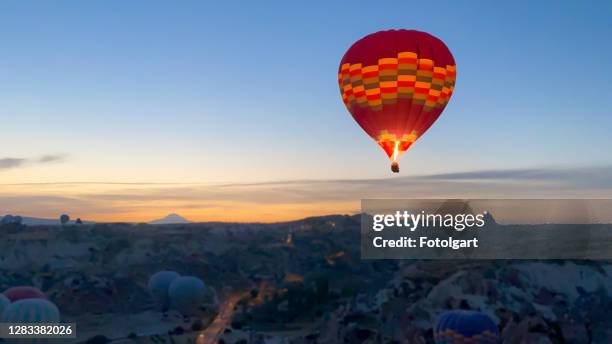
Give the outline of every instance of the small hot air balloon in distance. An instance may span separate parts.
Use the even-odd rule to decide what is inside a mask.
[[[4,291],[3,294],[12,302],[13,302],[25,299],[46,299],[46,295],[38,289],[34,287],[28,286],[18,286],[16,287],[12,287]]]
[[[173,281],[180,276],[177,272],[171,271],[159,271],[152,275],[149,280],[148,285],[148,289],[155,301],[159,308],[162,312],[166,312],[170,305],[169,294],[168,296],[169,287],[172,282]]]
[[[437,320],[433,330],[435,342],[438,344],[461,344],[465,343],[482,344],[492,344],[499,343],[499,334],[497,326],[489,316],[481,312],[465,310],[453,310],[442,313]]]
[[[67,225],[70,220],[70,219],[69,215],[65,214],[62,214],[59,219],[62,226]]]
[[[340,63],[338,74],[338,81],[343,102],[354,119],[369,136],[373,138],[386,153],[392,162],[392,172],[399,172],[398,158],[417,140],[423,135],[438,118],[449,101],[454,89],[456,76],[456,65],[451,52],[441,40],[427,33],[413,30],[388,30],[371,34],[357,41],[348,49]]]
[[[178,310],[183,316],[187,317],[193,315],[205,298],[206,286],[202,280],[196,277],[190,276],[182,276],[173,280],[170,285],[168,293],[169,293],[170,303],[171,308]]]

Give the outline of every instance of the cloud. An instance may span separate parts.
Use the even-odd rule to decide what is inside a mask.
[[[37,158],[27,159],[29,158],[0,158],[0,170],[13,168],[24,167],[34,164],[40,164],[57,163],[65,161],[67,158],[67,154],[46,154],[48,155],[43,155]]]
[[[422,176],[420,178],[428,179],[451,180],[471,180],[494,179],[539,179],[553,174],[550,170],[544,169],[501,169],[497,170],[486,170],[462,172],[445,173]]]
[[[6,169],[18,167],[22,165],[27,161],[26,159],[16,158],[1,158],[0,161],[0,169]]]
[[[44,155],[37,159],[38,164],[39,163],[51,163],[62,162],[66,160],[67,156],[66,154],[57,154],[55,155]]]
[[[400,198],[414,199],[425,198],[505,199],[546,198],[609,198],[612,194],[612,165],[597,167],[561,168],[503,169],[372,179],[287,180],[256,183],[201,184],[161,183],[86,183],[4,184],[0,196],[0,207],[16,213],[54,217],[60,212],[67,212],[94,220],[133,221],[145,221],[174,212],[195,220],[262,221],[276,221],[323,214],[358,212],[361,199]]]
[[[612,188],[612,166],[589,166],[569,168],[557,167],[522,169],[509,169],[487,170],[438,174],[425,176],[421,176],[422,179],[439,180],[474,181],[536,181],[543,182],[560,183],[566,186],[608,189]]]

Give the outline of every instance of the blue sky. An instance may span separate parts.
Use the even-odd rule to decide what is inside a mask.
[[[387,156],[350,118],[340,99],[336,81],[337,64],[348,47],[363,35],[383,29],[404,28],[428,31],[445,41],[456,58],[458,74],[456,91],[441,118],[402,158],[402,175],[418,175],[464,171],[562,166],[569,168],[611,164],[612,129],[612,49],[610,45],[612,9],[611,2],[439,2],[424,7],[423,2],[244,2],[240,3],[147,1],[32,2],[4,1],[0,3],[0,114],[1,120],[0,159],[22,159],[0,170],[0,183],[59,182],[247,182],[307,179],[353,179],[390,177]],[[58,157],[44,162],[43,156]]]

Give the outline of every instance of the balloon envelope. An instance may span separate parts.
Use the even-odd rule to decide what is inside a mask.
[[[191,276],[182,276],[173,280],[169,288],[170,306],[187,316],[192,315],[197,311],[197,309],[202,302],[205,296],[206,287],[204,283],[201,279]]]
[[[1,317],[2,322],[11,323],[58,323],[60,320],[60,314],[58,308],[50,301],[42,299],[23,299],[25,300],[20,300],[9,305],[3,312]]]
[[[468,342],[476,344],[491,344],[499,342],[499,335],[497,326],[489,316],[481,312],[462,310],[454,310],[443,313],[438,318],[434,327],[434,339],[437,344],[463,343]]]
[[[438,118],[449,101],[454,89],[456,73],[456,66],[452,54],[442,41],[428,33],[412,30],[389,30],[371,34],[354,43],[345,54],[340,63],[338,74],[338,81],[342,99],[346,107],[360,127],[381,146],[391,160],[395,162],[417,139],[421,137]]]
[[[11,304],[11,302],[4,294],[0,294],[0,316],[4,310]]]
[[[38,289],[34,287],[28,286],[16,286],[18,287],[13,287],[6,290],[2,293],[12,302],[13,302],[25,299],[47,299],[44,293]]]
[[[169,297],[168,293],[169,287],[173,280],[174,280],[180,276],[177,272],[171,271],[159,271],[151,276],[148,283],[148,289],[151,294],[155,300],[157,305],[162,310],[166,310],[169,306]]]

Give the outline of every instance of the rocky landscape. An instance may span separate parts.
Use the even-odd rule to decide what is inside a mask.
[[[362,260],[360,254],[359,216],[328,216],[274,224],[192,223],[178,224],[67,224],[63,226],[43,225],[4,224],[0,229],[0,288],[29,284],[45,292],[61,311],[63,321],[77,323],[78,342],[163,343],[433,343],[432,324],[441,312],[451,309],[472,309],[488,314],[497,323],[503,343],[612,343],[612,263],[604,261],[464,261]],[[200,277],[211,291],[196,315],[186,319],[171,310],[166,316],[156,309],[152,298],[146,289],[149,276],[158,270],[169,270]]]

